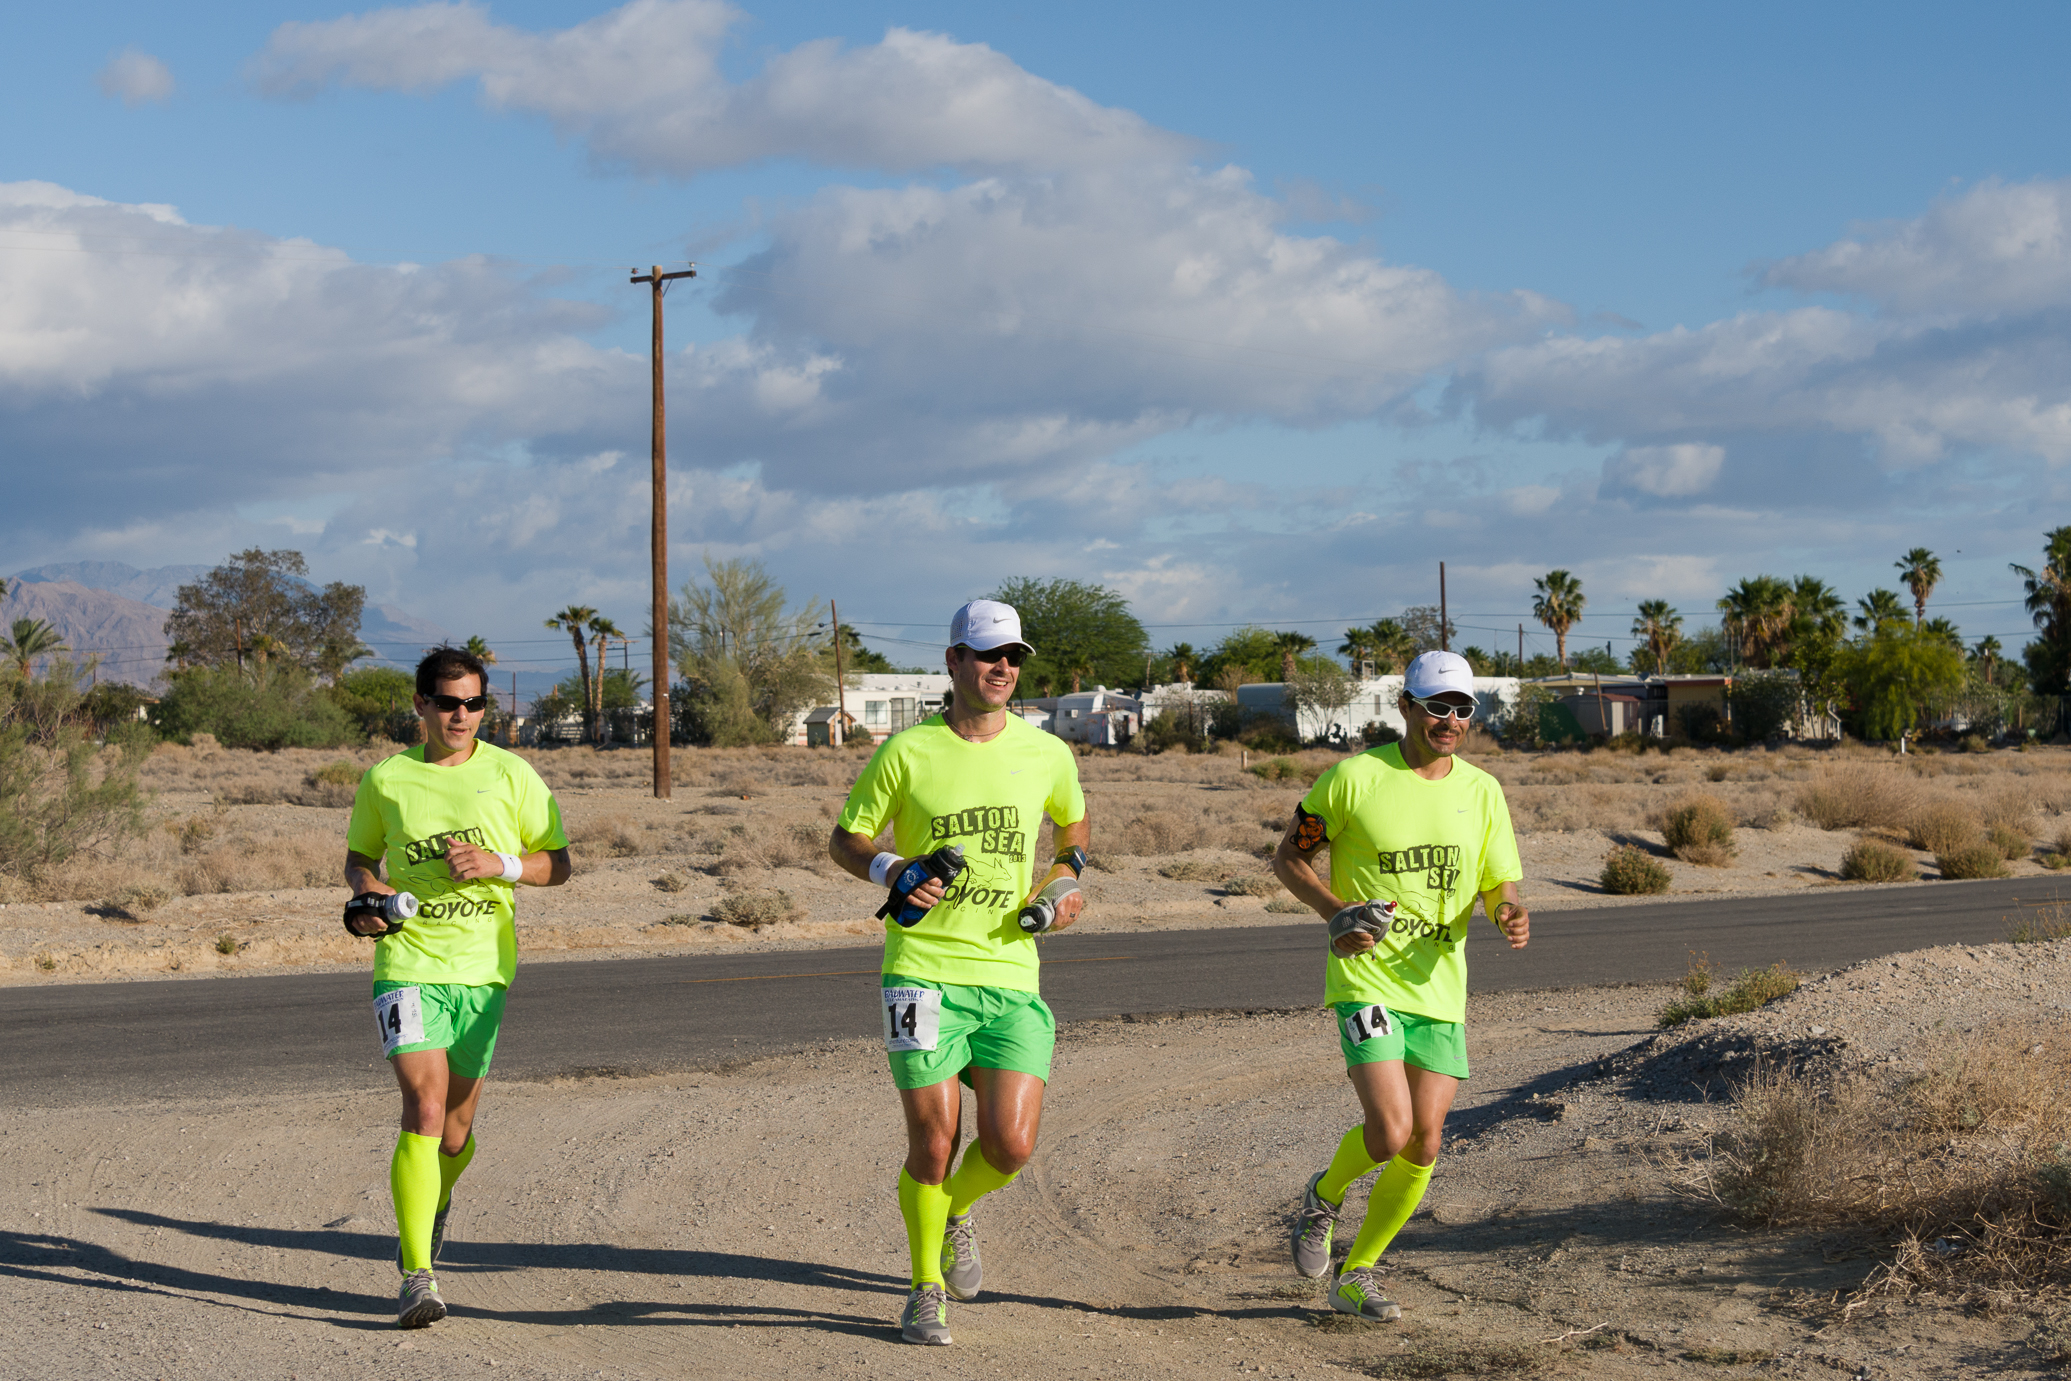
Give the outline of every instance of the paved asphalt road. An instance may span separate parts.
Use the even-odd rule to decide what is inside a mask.
[[[327,975],[0,988],[1,1091],[15,1105],[49,1106],[202,1095],[385,1086],[363,972]],[[528,964],[511,996],[495,1068],[501,1077],[536,1078],[586,1071],[656,1072],[703,1067],[877,1032],[879,1019],[872,999],[880,949],[875,947]],[[2059,890],[2051,880],[1957,883],[1539,913],[1529,949],[1513,953],[1484,921],[1470,939],[1470,985],[1479,992],[1674,980],[1697,950],[1728,971],[1781,961],[1814,972],[1882,954],[1946,943],[2002,941],[2018,903],[2046,901]],[[1135,1013],[1300,1007],[1319,1001],[1322,964],[1320,929],[1277,927],[1058,936],[1045,945],[1044,994],[1062,1021]]]

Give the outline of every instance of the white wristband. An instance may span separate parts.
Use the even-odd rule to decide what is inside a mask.
[[[890,886],[890,871],[901,861],[898,855],[890,852],[880,852],[872,861],[869,871],[871,882],[881,886]]]
[[[497,853],[496,856],[502,861],[503,867],[501,876],[504,880],[515,883],[521,880],[524,863],[522,857],[512,854]]]

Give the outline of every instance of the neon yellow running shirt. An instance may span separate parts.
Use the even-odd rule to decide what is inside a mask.
[[[1018,915],[1034,882],[1036,860],[1032,856],[1044,812],[1060,827],[1084,819],[1085,805],[1071,749],[1062,741],[1010,713],[1003,731],[989,742],[972,744],[951,731],[939,714],[890,738],[878,748],[852,789],[838,823],[845,830],[873,838],[889,823],[893,829],[893,850],[908,859],[954,843],[964,850],[966,869],[950,887],[944,899],[910,930],[887,918],[883,972],[944,983],[1039,992],[1037,942],[1019,928]]]
[[[422,744],[390,757],[367,771],[358,785],[348,829],[348,849],[371,858],[386,858],[388,883],[419,898],[421,911],[399,931],[375,943],[375,981],[508,986],[515,977],[514,885],[499,878],[455,883],[444,861],[448,842],[457,838],[491,851],[521,855],[568,847],[557,802],[531,765],[515,754],[478,740],[468,761],[452,767],[424,764]]]
[[[1377,899],[1394,900],[1399,908],[1395,924],[1370,952],[1348,959],[1327,948],[1326,1003],[1379,1002],[1392,1009],[1449,1022],[1464,1021],[1467,970],[1465,942],[1477,895],[1523,877],[1516,842],[1500,784],[1488,774],[1456,756],[1446,777],[1433,782],[1418,776],[1405,764],[1399,745],[1390,743],[1338,762],[1320,777],[1302,802],[1302,809],[1323,821],[1330,841],[1331,890],[1346,903]]]

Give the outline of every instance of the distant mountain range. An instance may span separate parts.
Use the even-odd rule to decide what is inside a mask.
[[[21,618],[43,619],[56,628],[76,656],[97,655],[102,677],[146,685],[163,670],[168,642],[163,626],[181,585],[195,582],[214,568],[206,565],[176,565],[144,570],[119,562],[77,562],[41,566],[7,576],[7,594],[0,602],[0,626]],[[449,640],[448,631],[393,605],[374,605],[364,610],[360,636],[383,660],[410,664],[423,648]]]

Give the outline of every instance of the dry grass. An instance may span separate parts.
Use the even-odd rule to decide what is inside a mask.
[[[735,893],[723,898],[714,906],[711,918],[724,923],[753,930],[804,918],[810,913],[786,891],[779,889],[762,889]]]
[[[1229,895],[1271,897],[1283,889],[1277,878],[1269,874],[1250,874],[1226,878],[1222,883],[1222,889]]]
[[[1908,837],[1912,847],[1940,855],[1976,843],[1985,830],[1978,812],[1969,804],[1953,800],[1933,800],[1925,803],[1917,809],[1908,824]]]
[[[1682,994],[1672,999],[1659,1013],[1658,1022],[1665,1029],[1696,1019],[1745,1013],[1797,990],[1804,976],[1787,968],[1781,961],[1764,970],[1745,970],[1723,989],[1718,988],[1708,958],[1694,958],[1682,983]]]
[[[1936,853],[1936,865],[1945,879],[1956,880],[1989,879],[2008,876],[2010,872],[1998,848],[1989,842],[1976,841],[1961,845],[1945,853]]]
[[[1706,794],[1684,796],[1671,803],[1664,813],[1662,829],[1665,844],[1680,860],[1704,866],[1726,866],[1735,854],[1733,820],[1723,803],[1717,797]]]
[[[1888,764],[1842,761],[1826,768],[1798,791],[1796,812],[1821,829],[1900,827],[1913,815],[1920,794],[1917,782],[1905,768]]]
[[[1877,839],[1863,839],[1846,851],[1842,857],[1840,874],[1846,880],[1885,883],[1917,880],[1918,873],[1910,856],[1899,848]]]
[[[1860,1074],[1828,1077],[1811,1070],[1764,1066],[1734,1092],[1734,1129],[1718,1140],[1692,1183],[1744,1220],[1771,1226],[1835,1226],[1899,1234],[1898,1254],[1865,1285],[1864,1294],[1964,1282],[2028,1292],[2071,1284],[2071,1038],[2059,1027],[1995,1022],[1972,1034],[1924,1074],[1884,1082]]]
[[[1997,849],[2004,860],[2013,861],[2025,858],[2031,853],[2031,842],[2025,833],[2002,824],[1993,824],[1987,828],[1987,842]]]
[[[2030,908],[2011,922],[2008,929],[2008,938],[2016,943],[2041,943],[2071,938],[2071,903],[2054,901],[2048,904]]]

